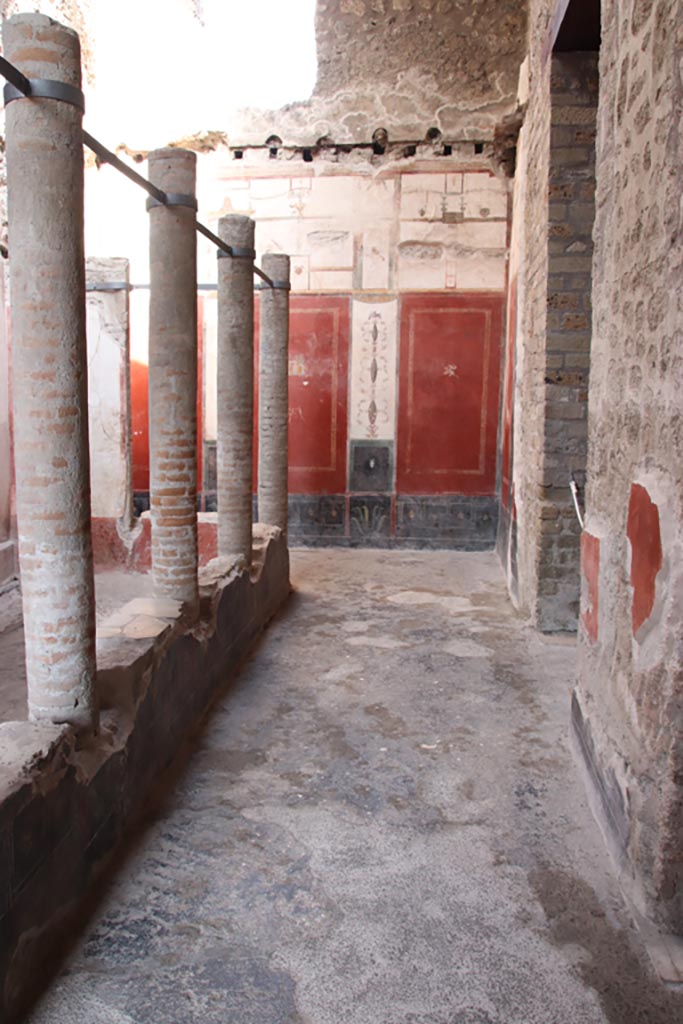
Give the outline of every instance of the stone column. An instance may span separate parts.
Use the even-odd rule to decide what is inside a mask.
[[[197,480],[197,327],[196,210],[189,205],[159,205],[149,199],[150,234],[149,406],[150,416],[150,500],[152,527],[152,567],[156,594],[182,601],[186,615],[192,617],[198,609]],[[149,178],[155,185],[176,198],[194,196],[196,180],[196,154],[176,147],[153,151],[149,156]]]
[[[131,530],[134,521],[132,483],[132,434],[130,388],[130,334],[129,261],[124,258],[88,257],[86,261],[87,318],[89,390],[89,424],[91,463],[91,505],[93,518],[116,519],[124,532]]]
[[[6,108],[6,135],[12,335],[14,438],[19,554],[24,616],[29,718],[70,723],[79,728],[95,727],[98,718],[95,694],[95,608],[90,517],[83,194],[82,110],[65,100],[34,98],[13,100]],[[27,77],[56,80],[81,89],[80,43],[76,33],[40,14],[20,14],[6,21],[3,28],[4,53]]]
[[[248,567],[251,563],[252,540],[254,343],[254,285],[253,274],[254,252],[254,222],[244,215],[231,215],[220,218],[218,235],[236,250],[236,256],[218,258],[217,413],[217,476],[218,554],[222,556],[243,556]]]
[[[260,293],[259,407],[258,506],[259,522],[280,527],[286,536],[288,521],[288,353],[289,331],[289,292],[284,288],[271,288],[265,285]],[[263,271],[277,284],[290,283],[290,259],[287,255],[267,253],[263,258]]]

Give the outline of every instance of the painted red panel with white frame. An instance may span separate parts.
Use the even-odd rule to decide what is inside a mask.
[[[401,301],[401,321],[398,430],[397,439],[397,492],[405,494],[439,494],[494,495],[496,483],[497,440],[500,375],[500,350],[504,295],[491,293],[447,294],[405,294]]]

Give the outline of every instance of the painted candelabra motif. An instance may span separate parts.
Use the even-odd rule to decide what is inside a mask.
[[[359,301],[354,303],[353,317],[352,356],[351,436],[356,439],[376,440],[393,438],[395,432],[396,374],[396,331],[397,301],[370,303]]]

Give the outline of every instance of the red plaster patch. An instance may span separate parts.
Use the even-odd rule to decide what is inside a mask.
[[[582,572],[587,584],[588,598],[588,605],[581,615],[582,623],[587,636],[592,642],[596,642],[598,638],[599,584],[600,552],[600,539],[584,531],[581,537],[581,562]]]
[[[633,588],[632,623],[634,636],[651,614],[654,605],[656,577],[662,566],[662,549],[658,507],[651,499],[646,489],[641,484],[632,484],[628,516],[627,535],[631,544],[632,553],[630,582]]]

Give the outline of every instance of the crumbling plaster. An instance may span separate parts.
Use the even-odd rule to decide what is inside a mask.
[[[437,128],[446,138],[492,139],[495,126],[514,109],[518,67],[524,52],[527,3],[511,0],[318,0],[316,18],[318,77],[312,97],[268,111],[251,106],[247,95],[232,96],[225,108],[223,124],[205,124],[202,104],[197,104],[197,132],[226,132],[232,145],[260,145],[275,133],[287,144],[311,146],[324,136],[345,144],[369,141],[377,128],[385,128],[391,140],[421,140],[429,128]],[[29,7],[54,16],[80,31],[87,83],[94,86],[96,73],[95,47],[104,43],[93,36],[98,0],[35,0],[30,4],[17,0],[0,0],[0,14],[6,16]],[[202,24],[201,3],[185,0],[188,12]]]
[[[523,56],[527,4],[507,0],[373,0],[318,0],[316,22],[318,77],[313,96],[304,103],[291,104],[278,111],[241,111],[229,131],[233,143],[260,144],[275,130],[285,143],[312,145],[323,136],[340,143],[368,142],[376,128],[385,128],[391,140],[420,140],[429,128],[438,128],[446,138],[492,139],[495,125],[514,109],[519,64]]]

